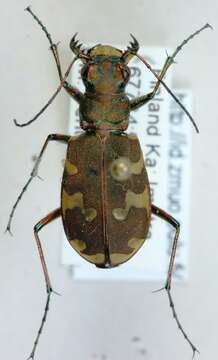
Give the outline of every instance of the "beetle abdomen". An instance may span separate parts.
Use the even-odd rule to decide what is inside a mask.
[[[70,139],[67,154],[63,178],[62,193],[62,215],[65,232],[71,245],[82,257],[100,267],[112,267],[127,261],[142,245],[146,237],[150,221],[150,195],[148,181],[142,154],[138,140],[136,136],[119,133],[108,132],[106,136],[99,133],[86,133]]]

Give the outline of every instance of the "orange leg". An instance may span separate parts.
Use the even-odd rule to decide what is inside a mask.
[[[192,342],[184,330],[179,319],[176,311],[175,308],[170,289],[171,289],[171,284],[173,269],[177,246],[180,230],[180,225],[178,221],[170,215],[161,209],[157,207],[154,205],[152,205],[152,212],[155,216],[156,215],[167,222],[175,228],[175,232],[169,264],[167,278],[164,289],[165,288],[167,292],[169,300],[169,303],[172,310],[173,316],[174,317],[177,324],[184,337],[188,342],[192,349],[193,353],[193,358],[195,354],[195,352],[199,352],[195,345]]]
[[[47,136],[47,137],[36,161],[27,183],[25,184],[12,208],[11,213],[10,211],[9,219],[7,224],[6,231],[7,232],[8,231],[12,236],[11,229],[11,223],[16,209],[18,204],[23,196],[25,192],[34,178],[38,176],[38,169],[43,155],[50,141],[57,141],[62,142],[67,144],[71,136],[59,134],[51,134]]]
[[[50,213],[36,224],[34,227],[34,234],[39,254],[42,267],[45,279],[47,295],[46,303],[43,316],[41,322],[36,338],[34,342],[33,348],[30,355],[28,359],[34,359],[35,352],[39,341],[40,336],[42,332],[44,325],[46,321],[47,315],[49,308],[51,293],[54,292],[52,288],[47,268],[40,239],[38,235],[38,232],[46,225],[57,218],[61,215],[61,209],[59,208]]]

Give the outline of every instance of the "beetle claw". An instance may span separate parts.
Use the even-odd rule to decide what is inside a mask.
[[[26,11],[30,11],[31,10],[31,6],[30,5],[28,6],[23,10]]]
[[[12,233],[9,225],[8,224],[4,232],[4,233],[8,233],[7,232],[12,236],[13,236],[13,233]]]
[[[152,291],[152,293],[156,293],[162,291],[166,289],[165,285],[164,287],[157,289]]]

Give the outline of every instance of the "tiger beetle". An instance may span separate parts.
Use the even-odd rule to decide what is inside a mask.
[[[211,27],[208,23],[192,34],[178,46],[172,56],[168,55],[159,77],[147,62],[138,54],[139,44],[133,35],[130,44],[125,51],[106,45],[99,44],[89,49],[83,49],[74,35],[70,43],[70,48],[76,56],[63,76],[57,45],[53,42],[50,34],[37,16],[27,7],[26,9],[33,17],[40,26],[48,39],[55,62],[60,80],[60,84],[55,93],[40,111],[28,122],[21,124],[14,120],[15,124],[21,128],[34,122],[51,103],[63,87],[71,97],[78,102],[81,128],[84,132],[77,136],[54,134],[48,135],[27,182],[20,193],[11,211],[6,230],[11,232],[11,223],[16,208],[24,193],[32,181],[38,174],[38,168],[43,155],[50,141],[57,141],[67,144],[67,150],[61,188],[61,206],[51,212],[37,223],[34,227],[34,234],[46,283],[47,298],[41,323],[37,333],[29,359],[34,359],[36,349],[48,314],[50,298],[53,291],[38,232],[45,226],[57,218],[62,217],[64,229],[70,245],[86,260],[99,268],[113,268],[129,260],[141,247],[145,241],[151,221],[151,214],[156,215],[171,225],[175,230],[167,277],[165,285],[162,289],[166,290],[173,316],[184,337],[191,347],[194,355],[197,350],[185,331],[178,317],[171,294],[171,282],[176,251],[180,228],[179,222],[170,215],[152,203],[148,178],[139,141],[136,134],[126,134],[130,112],[135,110],[149,102],[155,95],[161,83],[184,110],[198,133],[198,128],[190,114],[163,81],[164,76],[178,53],[188,41],[205,29]],[[125,93],[125,89],[130,77],[129,62],[134,56],[138,57],[157,78],[157,82],[152,92],[130,100]],[[85,86],[85,93],[81,92],[66,81],[74,62],[78,59],[82,61],[81,77]]]

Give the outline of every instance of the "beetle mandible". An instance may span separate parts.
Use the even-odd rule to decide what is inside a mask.
[[[45,226],[58,217],[62,217],[64,229],[68,240],[72,247],[86,260],[100,268],[111,268],[119,265],[127,261],[138,251],[145,241],[149,227],[152,213],[174,226],[175,232],[167,277],[165,285],[173,315],[179,328],[190,345],[194,355],[197,349],[185,332],[176,313],[170,290],[173,268],[180,228],[178,221],[161,209],[151,203],[149,182],[138,138],[135,134],[126,134],[130,112],[144,105],[154,97],[161,83],[180,105],[189,117],[198,132],[197,127],[192,117],[163,81],[163,78],[176,55],[187,42],[203,30],[212,26],[207,24],[192,34],[178,46],[172,56],[168,56],[159,77],[145,60],[138,55],[139,45],[137,39],[132,35],[132,41],[124,52],[109,45],[97,45],[88,50],[82,49],[75,34],[70,43],[70,48],[76,56],[63,77],[57,46],[40,20],[33,12],[30,7],[25,8],[38,23],[48,38],[57,67],[60,80],[60,84],[57,90],[48,102],[33,119],[20,125],[15,119],[15,124],[20,127],[28,125],[37,119],[42,112],[48,107],[62,88],[79,104],[80,124],[84,132],[77,136],[54,134],[48,135],[34,166],[29,179],[23,188],[14,205],[10,214],[6,230],[10,232],[12,219],[16,208],[26,189],[37,174],[39,164],[47,146],[50,141],[58,141],[67,144],[67,151],[61,189],[61,206],[50,213],[34,226],[34,234],[39,253],[46,284],[47,296],[43,317],[29,358],[34,359],[35,352],[47,317],[51,294],[53,292],[38,232]],[[129,61],[135,56],[142,60],[157,78],[157,82],[152,92],[140,97],[130,100],[125,93],[125,88],[130,77]],[[66,79],[74,63],[78,58],[83,62],[81,74],[85,87],[85,93],[81,93],[78,89],[68,83]]]

